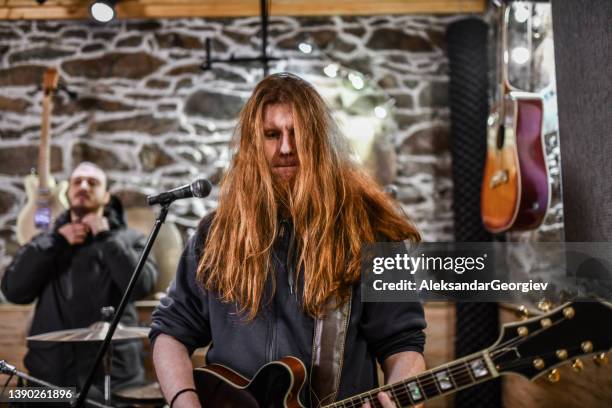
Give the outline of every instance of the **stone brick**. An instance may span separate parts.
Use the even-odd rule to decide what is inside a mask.
[[[162,24],[158,21],[154,20],[144,20],[140,21],[130,21],[126,23],[126,30],[129,31],[143,32],[146,31],[155,31],[161,28]]]
[[[113,152],[109,150],[94,146],[84,142],[78,142],[73,146],[72,155],[72,163],[79,163],[83,161],[89,161],[96,164],[106,171],[113,170],[117,170],[121,171],[130,170],[130,166],[127,164],[118,156]]]
[[[432,126],[416,132],[406,139],[400,149],[402,153],[417,155],[438,155],[449,150],[449,130],[447,127],[437,126]]]
[[[106,132],[110,133],[120,131],[130,131],[153,135],[159,135],[177,130],[179,127],[178,121],[174,119],[156,118],[149,114],[144,114],[120,119],[116,119],[98,122],[93,127],[92,131],[102,132]]]
[[[15,175],[26,175],[30,174],[32,168],[36,169],[39,149],[37,145],[6,147],[0,148],[0,174]],[[51,172],[57,172],[62,170],[62,153],[60,147],[56,146],[51,146],[50,163]]]
[[[201,64],[190,64],[188,65],[179,66],[177,67],[172,69],[166,73],[167,75],[172,76],[176,76],[184,74],[201,74],[203,71],[201,67]]]
[[[93,33],[93,39],[108,41],[112,40],[117,34],[116,32],[112,31],[97,31]]]
[[[54,109],[53,111],[55,115],[69,115],[78,112],[102,111],[105,112],[130,111],[135,108],[117,101],[107,100],[99,98],[86,96],[72,100],[61,98],[55,98]]]
[[[117,41],[116,46],[116,47],[120,48],[121,47],[135,47],[139,46],[142,42],[142,37],[138,35],[134,35],[136,36],[130,36]]]
[[[231,119],[236,118],[244,102],[241,98],[237,96],[200,90],[189,96],[185,104],[185,113],[189,115],[201,116],[219,119]]]
[[[121,202],[124,208],[139,207],[146,207],[146,195],[141,192],[133,190],[120,190],[118,191],[113,191],[113,195],[117,197]]]
[[[24,99],[20,98],[12,99],[14,98],[7,98],[0,95],[0,111],[23,112],[30,106],[30,102]]]
[[[43,74],[46,69],[44,66],[30,65],[24,65],[4,69],[0,69],[0,86],[20,86],[37,85],[42,83]]]
[[[356,37],[360,38],[364,36],[366,32],[365,28],[361,27],[352,27],[350,28],[345,28],[344,31],[345,33],[350,34]]]
[[[376,50],[390,50],[394,49],[412,52],[428,52],[433,50],[431,44],[424,38],[420,36],[408,34],[395,29],[385,28],[380,28],[373,32],[367,44],[368,48]]]
[[[423,88],[419,94],[419,105],[423,107],[446,107],[449,105],[448,94],[448,82],[442,82],[436,81],[428,83],[426,87]]]
[[[430,42],[436,47],[444,51],[446,51],[446,47],[447,45],[446,41],[445,32],[441,30],[434,30],[428,29],[427,31],[426,29],[427,36]]]
[[[156,89],[165,89],[169,87],[170,86],[170,82],[165,80],[156,79],[152,79],[148,81],[147,80],[146,87]]]
[[[178,33],[156,33],[155,38],[160,48],[170,48],[193,49],[203,49],[204,45],[203,41],[196,37]]]
[[[0,190],[0,214],[4,214],[8,212],[13,206],[16,202],[16,199],[14,195],[6,191]]]
[[[8,29],[3,29],[1,30],[0,31],[0,39],[2,39],[2,41],[7,41],[16,40],[20,38],[20,36],[14,30]]]
[[[397,88],[399,84],[397,80],[394,76],[390,74],[386,74],[377,81],[377,83],[380,87],[384,89],[393,88]]]
[[[140,79],[156,71],[156,70],[165,63],[160,59],[143,52],[136,53],[109,53],[97,58],[85,59],[76,59],[65,61],[62,65],[63,70],[68,74],[75,77],[83,77],[93,79],[116,77],[134,79]]]
[[[174,159],[165,152],[156,144],[150,145],[144,145],[139,153],[139,157],[144,171],[150,172],[164,166],[170,165],[175,163]]]
[[[177,82],[177,83],[174,90],[177,91],[184,88],[189,88],[193,86],[192,80],[189,78],[184,78]]]
[[[78,29],[74,29],[72,30],[67,30],[63,32],[62,37],[68,39],[74,38],[79,39],[87,39],[88,35],[87,31]]]
[[[390,93],[389,96],[393,98],[395,101],[395,107],[402,109],[410,109],[414,108],[414,101],[412,95],[405,93],[393,92],[395,93]]]
[[[106,48],[106,45],[101,43],[94,43],[85,45],[81,48],[81,52],[86,53],[90,52],[94,52],[102,50]]]

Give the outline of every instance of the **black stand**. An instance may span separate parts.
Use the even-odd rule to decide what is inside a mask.
[[[220,62],[223,63],[238,63],[261,62],[265,78],[268,74],[269,70],[269,62],[279,60],[279,58],[271,57],[267,54],[268,31],[268,17],[269,19],[267,0],[260,0],[260,12],[262,32],[261,39],[262,39],[260,56],[254,57],[241,57],[237,58],[232,55],[229,59],[215,59],[211,58],[211,43],[210,38],[207,38],[205,43],[206,51],[206,60],[201,66],[201,70],[208,70],[212,68],[212,64]]]
[[[55,389],[59,390],[63,389],[48,382],[41,380],[22,372],[18,370],[13,366],[9,364],[4,360],[0,360],[0,374],[5,374],[11,376],[15,376],[21,379],[25,379],[28,383],[35,383],[41,385],[50,389]],[[85,399],[87,404],[100,408],[113,408],[93,400]]]
[[[82,407],[93,381],[96,372],[110,345],[112,337],[115,331],[126,306],[131,296],[134,286],[137,281],[159,231],[166,218],[170,202],[162,204],[160,213],[157,218],[154,226],[150,234],[131,279],[111,323],[107,334],[99,350],[92,368],[75,404],[76,407]]]

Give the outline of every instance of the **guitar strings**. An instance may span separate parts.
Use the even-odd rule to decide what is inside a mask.
[[[351,403],[350,407],[360,406],[367,401],[374,407],[378,408],[380,403],[376,397],[371,394],[383,391],[391,391],[395,387],[399,387],[402,382],[404,390],[400,390],[397,392],[390,393],[397,398],[408,397],[411,403],[414,402],[407,387],[407,382],[402,381],[397,383],[383,386],[365,393],[360,394],[327,406],[328,407],[335,407],[342,403],[340,406],[349,407],[345,404]],[[490,354],[492,358],[502,353],[509,352],[505,348],[517,346],[534,336],[562,322],[565,318],[561,318],[547,327],[543,327],[531,333],[524,337],[516,337],[498,345]],[[467,359],[463,366],[459,366],[444,370],[441,365],[439,372],[445,371],[453,377],[450,381],[454,384],[453,388],[457,389],[455,378],[461,382],[467,378],[478,381],[469,371],[470,367],[466,365]],[[420,391],[424,391],[424,387],[430,387],[433,383],[440,392],[436,397],[445,393],[439,387],[435,379],[434,372],[433,372],[421,382],[417,377],[413,379],[419,386]],[[516,366],[524,365],[526,360],[530,365],[532,358],[515,359],[514,363],[519,363]],[[546,353],[542,356],[548,356],[555,353]],[[512,365],[507,365],[503,368],[508,368],[513,367]],[[425,399],[421,398],[417,403],[421,402]],[[353,399],[357,405],[354,405]]]

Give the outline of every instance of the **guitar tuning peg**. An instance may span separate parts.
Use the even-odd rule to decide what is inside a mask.
[[[606,353],[600,353],[594,356],[593,355],[593,360],[597,366],[602,367],[607,366],[608,362],[608,357]]]
[[[583,361],[577,358],[573,360],[572,365],[572,369],[576,372],[580,372],[583,370],[584,366]]]
[[[553,369],[548,373],[547,378],[547,380],[551,383],[556,383],[560,381],[561,376],[558,370],[557,369]]]
[[[537,308],[541,311],[546,313],[550,311],[552,308],[552,304],[549,300],[545,299],[541,299],[537,304]]]
[[[520,305],[516,311],[515,312],[516,317],[520,319],[520,320],[524,320],[528,318],[529,316],[529,312],[528,308],[524,305]]]

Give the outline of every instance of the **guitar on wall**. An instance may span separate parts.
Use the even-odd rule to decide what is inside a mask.
[[[53,106],[52,97],[57,88],[59,77],[57,70],[53,68],[48,68],[43,75],[43,107],[40,142],[38,160],[38,175],[28,175],[24,180],[27,197],[26,205],[21,211],[17,220],[17,240],[20,245],[25,244],[37,234],[50,228],[54,219],[69,206],[66,200],[67,181],[62,181],[58,185],[50,174],[50,143],[49,139],[51,116]]]
[[[367,401],[374,407],[381,407],[376,396],[379,391],[386,391],[398,407],[412,406],[442,395],[451,394],[457,391],[502,375],[518,374],[531,380],[547,375],[550,382],[558,381],[559,375],[556,367],[570,362],[577,372],[583,368],[581,356],[592,355],[596,365],[606,365],[607,353],[612,347],[612,331],[605,322],[612,322],[612,304],[601,302],[578,302],[571,304],[566,304],[546,314],[526,320],[503,325],[498,341],[489,348],[424,372],[414,377],[339,401],[324,407],[360,407]],[[306,368],[298,358],[286,357],[281,360],[264,365],[250,381],[227,367],[214,364],[194,370],[194,378],[199,397],[205,406],[259,408],[303,408],[299,395],[306,378]]]
[[[481,191],[481,212],[484,228],[493,233],[499,233],[510,230],[528,230],[537,228],[543,221],[550,204],[549,174],[546,160],[544,139],[542,130],[543,122],[544,103],[539,94],[520,91],[510,85],[508,78],[508,62],[507,33],[509,10],[502,1],[500,8],[500,17],[501,37],[497,52],[498,89],[496,93],[496,100],[487,119],[487,152]]]

